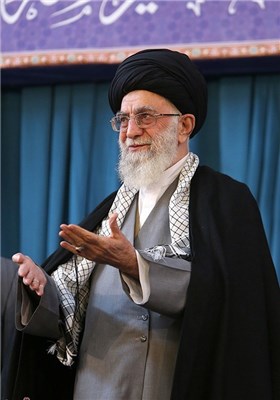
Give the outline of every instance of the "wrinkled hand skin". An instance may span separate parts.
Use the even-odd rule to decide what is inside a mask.
[[[64,240],[59,245],[75,254],[78,254],[87,259],[99,263],[108,264],[119,269],[120,271],[129,275],[135,279],[139,279],[137,259],[135,250],[131,243],[127,239],[120,230],[117,224],[117,215],[115,212],[109,219],[109,226],[111,233],[109,237],[101,236],[84,229],[79,226],[72,224],[68,225],[64,224],[60,225],[61,230],[58,235]],[[81,247],[81,250],[77,251],[76,247]]]
[[[40,267],[34,263],[31,258],[21,253],[16,253],[12,258],[13,262],[17,263],[19,267],[18,271],[18,275],[22,278],[23,283],[27,286],[39,296],[41,296],[44,294],[44,290],[47,280],[44,273]]]

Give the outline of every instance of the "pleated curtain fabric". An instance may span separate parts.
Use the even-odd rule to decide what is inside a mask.
[[[118,135],[111,130],[109,121],[112,115],[107,98],[109,83],[96,83],[25,87],[3,88],[1,109],[1,166],[1,205],[2,219],[1,228],[2,256],[9,257],[18,251],[28,254],[40,263],[59,245],[58,231],[60,223],[78,223],[107,195],[118,188],[119,184],[116,168],[118,157]],[[272,254],[280,278],[280,76],[276,74],[257,74],[242,76],[226,76],[209,79],[209,104],[207,120],[200,133],[191,141],[190,150],[199,155],[200,164],[206,164],[247,184],[256,198],[259,205]]]

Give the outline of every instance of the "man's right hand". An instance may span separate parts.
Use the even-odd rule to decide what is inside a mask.
[[[40,267],[34,263],[30,257],[26,256],[21,253],[17,253],[12,256],[12,260],[19,265],[18,274],[22,279],[24,284],[27,286],[39,296],[42,296],[44,292],[44,288],[47,282],[47,280],[44,273]]]

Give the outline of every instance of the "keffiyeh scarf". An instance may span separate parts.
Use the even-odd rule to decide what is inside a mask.
[[[75,360],[78,352],[80,334],[82,330],[90,291],[90,277],[96,263],[79,256],[74,255],[69,261],[64,264],[59,266],[52,276],[56,284],[59,294],[64,323],[63,333],[61,337],[48,351],[53,354],[56,353],[58,359],[63,365],[71,366]],[[198,156],[189,152],[186,161],[180,173],[177,187],[172,196],[169,203],[169,216],[171,239],[171,244],[165,244],[156,246],[145,250],[155,261],[167,257],[174,257],[187,258],[190,253],[189,228],[189,210],[190,182],[198,166],[199,162]],[[118,191],[109,213],[95,233],[105,236],[110,236],[110,231],[108,221],[110,215],[116,211],[118,215],[117,222],[120,229],[127,213],[137,192],[136,188],[130,188],[123,184]]]

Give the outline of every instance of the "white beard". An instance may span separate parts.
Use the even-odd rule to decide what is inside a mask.
[[[134,140],[127,138],[125,143],[119,142],[120,150],[120,158],[118,166],[118,170],[121,181],[125,183],[129,187],[133,187],[138,189],[156,182],[163,172],[173,164],[176,158],[178,146],[177,135],[177,124],[174,123],[157,135],[152,139],[147,139],[139,138]],[[149,149],[145,151],[131,152],[128,150],[128,146],[132,144],[145,144],[150,144]]]

